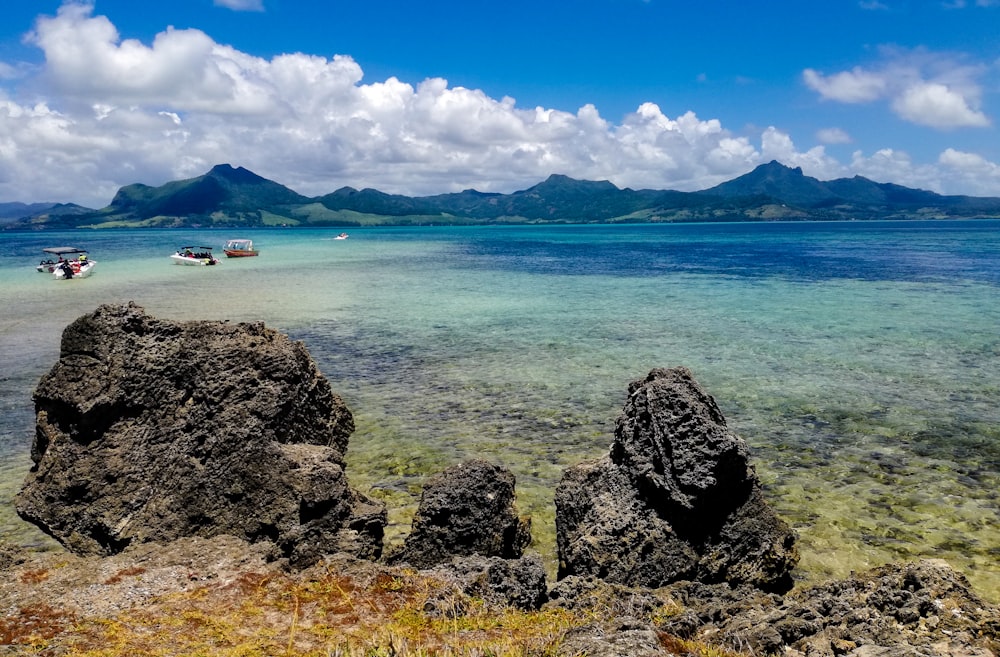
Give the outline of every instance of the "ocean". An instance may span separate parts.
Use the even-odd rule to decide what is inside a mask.
[[[424,478],[466,458],[483,457],[505,465],[516,474],[519,510],[533,519],[534,545],[555,571],[554,490],[565,467],[607,453],[628,383],[656,367],[687,366],[722,408],[730,427],[747,441],[767,499],[800,536],[799,581],[813,583],[894,560],[941,557],[963,572],[983,596],[1000,602],[1000,221],[926,222],[881,222],[367,228],[350,230],[349,240],[332,239],[342,229],[146,230],[0,233],[0,363],[0,538],[45,550],[54,543],[16,516],[11,501],[27,472],[34,422],[31,390],[58,358],[60,333],[69,322],[105,303],[135,302],[162,319],[260,321],[303,342],[354,414],[357,427],[347,453],[351,485],[385,501],[390,509],[389,543],[405,536]],[[252,237],[262,253],[258,258],[225,259],[216,267],[177,267],[168,257],[179,245],[209,245],[219,253],[226,238]],[[45,246],[85,247],[98,265],[91,278],[61,282],[34,271]]]

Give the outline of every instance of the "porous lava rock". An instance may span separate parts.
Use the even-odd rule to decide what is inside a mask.
[[[685,611],[658,622],[658,629],[666,634],[707,641],[726,649],[753,654],[781,654],[791,657],[815,656],[820,657],[869,657],[875,655],[908,655],[990,657],[1000,654],[1000,609],[976,595],[965,576],[942,560],[926,559],[914,562],[887,564],[846,578],[792,591],[784,596],[754,594],[745,588],[687,582],[671,585],[668,589]]]
[[[36,433],[30,456],[35,463],[16,498],[16,510],[77,555],[111,555],[131,544],[227,534],[252,542],[272,541],[276,558],[287,558],[292,565],[308,565],[324,553],[345,551],[365,559],[380,556],[386,515],[384,506],[349,488],[343,460],[354,425],[352,414],[319,371],[303,344],[261,324],[208,321],[176,322],[153,318],[137,304],[105,305],[73,322],[63,331],[60,359],[35,389]]]
[[[392,563],[404,562],[422,569],[449,562],[455,557],[475,555],[508,559],[520,558],[531,539],[530,520],[519,517],[515,503],[515,477],[508,469],[481,459],[474,459],[450,467],[428,480],[422,490],[421,499],[402,549],[389,558]]]
[[[627,400],[617,420],[610,455],[566,469],[555,494],[559,578],[575,575],[591,576],[625,585],[655,588],[679,580],[747,584],[769,591],[786,591],[792,586],[791,572],[798,560],[794,534],[766,503],[744,440],[729,430],[716,401],[701,388],[687,368],[657,369],[629,385]]]

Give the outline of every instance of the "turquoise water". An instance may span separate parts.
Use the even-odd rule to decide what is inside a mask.
[[[348,240],[332,240],[338,230],[146,231],[0,234],[0,304],[0,487],[0,496],[9,501],[26,473],[33,426],[32,388],[58,357],[59,334],[66,324],[102,303],[135,301],[160,318],[260,321],[302,340],[355,415],[358,427],[347,454],[352,484],[386,501],[391,510],[390,542],[406,532],[424,477],[463,459],[480,455],[505,464],[517,475],[520,509],[533,517],[536,547],[551,560],[554,555],[553,490],[565,466],[606,453],[628,382],[659,366],[687,365],[719,403],[733,429],[747,440],[769,499],[800,536],[800,580],[811,581],[903,558],[942,557],[966,573],[980,592],[996,601],[1000,594],[1000,222],[855,223],[355,229]],[[257,259],[225,260],[217,267],[179,267],[167,257],[181,243],[215,245],[235,237],[252,237],[263,252]],[[99,264],[92,278],[60,282],[33,271],[44,246],[85,246]],[[0,506],[0,530],[10,540],[45,546],[37,531],[17,519],[9,503]]]

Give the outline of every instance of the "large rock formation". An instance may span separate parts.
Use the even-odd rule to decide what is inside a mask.
[[[747,583],[765,590],[783,591],[791,587],[790,573],[798,558],[791,529],[766,505],[756,473],[749,463],[747,443],[726,428],[725,420],[714,399],[703,391],[687,369],[653,369],[646,378],[629,384],[628,399],[618,419],[610,456],[566,470],[556,492],[559,576],[588,575],[631,586],[657,587],[675,581],[691,579],[707,582]]]
[[[451,561],[453,557],[476,555],[509,559],[519,559],[531,539],[529,521],[518,516],[515,504],[515,480],[513,474],[505,468],[477,459],[458,464],[429,479],[423,489],[419,506],[412,522],[411,532],[405,539],[403,549],[390,559],[394,562],[406,562],[418,568],[428,568]]]
[[[344,472],[344,456],[353,427],[353,416],[320,373],[303,345],[259,323],[195,322],[178,323],[153,318],[133,303],[118,306],[106,305],[72,323],[64,331],[59,362],[41,380],[34,394],[37,424],[31,459],[36,462],[16,500],[17,512],[79,555],[114,554],[133,543],[230,534],[253,542],[268,540],[276,546],[275,555],[302,566],[328,552],[345,551],[370,559],[380,556],[386,514],[383,506],[350,489]]]

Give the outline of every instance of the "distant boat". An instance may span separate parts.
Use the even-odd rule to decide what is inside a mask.
[[[175,264],[199,266],[218,264],[219,261],[211,252],[212,247],[202,246],[185,246],[178,249],[171,257]]]
[[[255,249],[252,240],[246,239],[233,239],[226,242],[224,248],[224,252],[226,256],[231,258],[256,256],[260,253]]]
[[[333,239],[342,240],[347,239],[349,236],[346,232],[342,232]]]
[[[71,260],[78,258],[80,254],[87,254],[86,250],[75,247],[51,247],[42,249],[44,253],[57,256],[56,261],[50,257],[40,262],[36,267],[37,271],[43,273],[54,273],[55,269],[61,265],[67,259]]]

